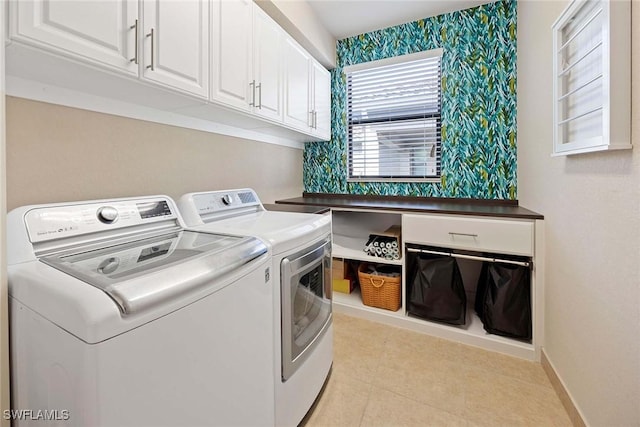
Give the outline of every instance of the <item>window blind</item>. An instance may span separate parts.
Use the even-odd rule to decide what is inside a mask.
[[[441,160],[441,62],[442,50],[438,50],[392,58],[392,61],[386,60],[363,64],[345,70],[347,81],[348,180],[356,181],[402,181],[421,180],[440,177]]]

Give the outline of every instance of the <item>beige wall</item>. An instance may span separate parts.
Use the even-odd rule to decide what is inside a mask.
[[[302,194],[302,150],[170,126],[163,125],[17,98],[7,97],[6,103],[7,145],[7,206],[9,210],[22,205],[42,203],[155,194],[166,194],[175,198],[187,192],[240,187],[253,187],[264,203],[272,202],[276,199],[297,196]]]
[[[633,59],[632,120],[633,150],[562,157],[550,157],[552,141],[552,55],[551,26],[567,4],[563,2],[520,0],[518,4],[518,191],[521,204],[544,214],[546,231],[546,336],[545,351],[588,424],[594,426],[636,426],[640,421],[640,225],[640,2],[633,1]]]

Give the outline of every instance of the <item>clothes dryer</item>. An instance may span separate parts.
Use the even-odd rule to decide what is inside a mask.
[[[179,208],[187,224],[199,230],[259,237],[270,245],[273,257],[274,294],[274,338],[276,353],[274,369],[275,381],[275,419],[278,426],[297,426],[310,408],[320,392],[329,374],[333,359],[331,256],[331,219],[329,215],[323,215],[268,211],[264,209],[256,193],[250,188],[185,194],[179,200]]]

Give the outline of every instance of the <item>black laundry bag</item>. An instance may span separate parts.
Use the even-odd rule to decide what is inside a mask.
[[[490,333],[525,340],[531,340],[532,336],[531,315],[531,292],[530,269],[524,266],[496,263],[484,263],[477,289],[475,308],[483,323],[485,330]]]
[[[466,305],[466,296],[461,275],[456,260],[451,257],[431,257],[420,255],[415,262],[415,271],[409,284],[408,289],[407,308],[409,313],[426,319],[457,325],[465,325]]]
[[[481,272],[478,281],[476,289],[476,294],[474,304],[474,308],[476,312],[480,319],[484,322],[484,301],[486,296],[488,268],[489,262],[483,262]]]

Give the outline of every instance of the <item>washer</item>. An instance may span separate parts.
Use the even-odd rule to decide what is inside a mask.
[[[47,425],[100,426],[193,426],[274,425],[274,393],[273,292],[270,277],[271,259],[267,244],[255,238],[187,231],[173,201],[167,196],[148,197],[30,206],[13,210],[7,216],[12,404],[15,425]]]
[[[273,321],[275,333],[275,421],[278,426],[297,426],[313,404],[329,374],[333,359],[333,339],[331,285],[331,219],[329,215],[323,215],[266,211],[262,205],[256,193],[250,188],[184,194],[179,200],[178,205],[187,225],[203,230],[259,237],[269,243],[273,256],[274,283],[280,286],[274,286],[275,315]]]

